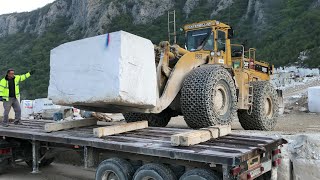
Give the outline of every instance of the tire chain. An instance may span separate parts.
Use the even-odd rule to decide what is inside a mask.
[[[279,115],[279,109],[278,98],[277,93],[273,86],[267,81],[257,81],[250,84],[253,86],[253,92],[254,96],[253,100],[252,111],[251,115],[247,114],[247,110],[239,110],[238,112],[238,116],[241,126],[246,130],[266,130],[268,131],[273,130],[277,122],[277,118]],[[273,115],[269,120],[268,118],[263,115],[265,115],[264,102],[264,98],[268,96],[269,95],[270,95],[272,100],[273,106]]]
[[[125,119],[126,122],[134,122],[138,121],[147,120],[148,121],[148,125],[154,127],[165,127],[169,122],[172,116],[171,111],[167,109],[166,109],[161,112],[162,113],[157,114],[139,113],[131,112],[127,113],[123,113],[123,115]]]
[[[194,128],[202,128],[220,124],[230,124],[236,115],[237,109],[237,105],[236,90],[235,86],[234,81],[231,75],[226,69],[221,66],[213,65],[207,65],[202,67],[197,68],[188,75],[184,81],[183,86],[181,92],[181,107],[184,118],[189,127]],[[224,80],[230,88],[231,102],[230,116],[224,119],[220,118],[218,114],[214,111],[213,107],[213,91],[214,87],[219,80]]]

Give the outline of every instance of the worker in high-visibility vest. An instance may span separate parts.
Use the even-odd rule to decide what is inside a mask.
[[[7,72],[6,76],[0,81],[0,101],[3,101],[4,112],[2,124],[5,127],[9,126],[8,125],[8,116],[11,108],[12,106],[15,112],[15,119],[14,124],[17,125],[21,125],[21,110],[19,100],[18,101],[20,94],[19,83],[25,80],[36,71],[33,70],[25,74],[21,75],[15,75],[13,69],[9,69]]]

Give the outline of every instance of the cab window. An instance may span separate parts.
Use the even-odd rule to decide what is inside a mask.
[[[212,32],[212,29],[210,28],[206,28],[208,29],[202,29],[198,30],[190,31],[187,32],[187,38],[186,42],[187,50],[192,51],[198,50],[199,47],[204,44],[207,39],[208,39]]]
[[[226,41],[225,36],[225,32],[221,31],[217,31],[217,50],[220,51],[225,51]]]
[[[203,47],[203,50],[208,50],[213,51],[214,49],[214,35],[212,31],[211,34],[207,41],[205,43]]]

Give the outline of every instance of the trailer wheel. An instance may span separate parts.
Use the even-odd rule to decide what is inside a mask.
[[[100,163],[96,171],[95,180],[131,180],[134,173],[134,169],[131,164],[127,161],[123,159],[117,158],[112,158],[105,160]]]
[[[230,73],[224,67],[215,65],[206,65],[206,66],[195,68],[185,79],[181,91],[181,107],[184,118],[189,127],[196,129],[200,128],[204,128],[215,125],[226,124],[230,124],[235,117],[236,117],[237,105],[236,89],[235,86],[234,81]]]
[[[210,170],[204,169],[193,169],[188,171],[181,176],[179,180],[222,180],[222,179],[221,175],[217,173]]]
[[[278,96],[276,91],[270,83],[266,81],[257,81],[250,84],[253,86],[253,100],[252,111],[250,115],[247,110],[238,110],[238,115],[239,121],[242,127],[246,130],[264,130],[268,131],[273,130],[277,122],[277,118],[279,114]]]
[[[123,159],[117,158],[111,158],[101,162],[98,167],[96,173],[96,180],[131,180],[134,173],[134,169],[132,165],[127,161]]]
[[[132,112],[128,113],[123,113],[123,117],[124,116],[126,122],[134,122],[138,121],[147,120],[148,121],[148,125],[154,127],[166,127],[169,122],[171,118],[171,111],[167,109],[158,114],[136,113]]]
[[[146,164],[139,168],[134,175],[134,176],[133,180],[150,180],[148,179],[155,180],[175,180],[177,179],[175,175],[171,169],[161,164],[149,163],[151,164]]]

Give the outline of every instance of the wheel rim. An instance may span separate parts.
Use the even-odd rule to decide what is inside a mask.
[[[229,103],[227,94],[227,90],[225,86],[221,85],[217,85],[214,90],[214,95],[213,100],[214,100],[213,104],[213,108],[217,114],[222,115],[224,115],[228,110]]]
[[[267,118],[272,118],[273,112],[272,108],[273,109],[272,101],[270,97],[266,97],[268,98],[265,98],[264,103],[265,114]]]
[[[116,173],[110,170],[106,170],[108,171],[105,171],[103,176],[102,179],[103,180],[120,180]]]

